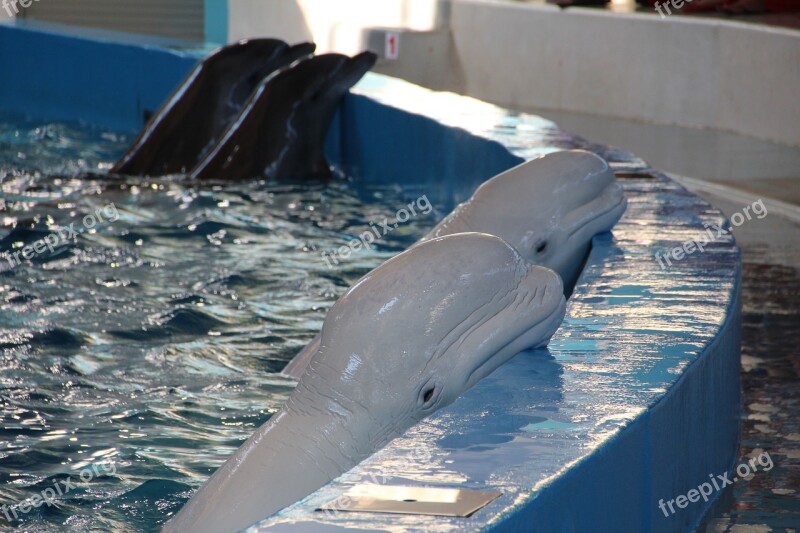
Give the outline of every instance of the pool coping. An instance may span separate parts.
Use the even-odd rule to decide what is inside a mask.
[[[389,181],[401,179],[396,152],[406,153],[408,146],[392,138],[413,138],[404,128],[417,128],[415,139],[424,139],[431,153],[449,154],[429,163],[438,179],[436,196],[449,195],[453,204],[464,199],[498,167],[506,167],[563,147],[591,149],[608,159],[619,176],[629,202],[628,211],[612,233],[595,237],[589,259],[569,303],[565,322],[551,341],[547,354],[523,353],[460,397],[455,403],[433,414],[376,454],[310,496],[253,527],[253,531],[529,530],[534,523],[541,531],[620,530],[657,531],[691,530],[711,507],[712,501],[663,517],[659,500],[669,501],[730,468],[736,456],[739,422],[740,254],[730,233],[701,254],[691,256],[663,271],[653,253],[669,251],[706,232],[707,226],[728,227],[722,214],[666,176],[624,150],[594,145],[576,137],[541,144],[548,121],[454,94],[432,92],[398,80],[372,75],[364,79],[344,106],[339,130],[350,132],[340,165],[373,180],[378,170]],[[377,483],[498,490],[505,494],[468,518],[385,515],[351,512],[325,513],[315,509],[332,500],[341,499],[353,485]],[[521,373],[546,374],[551,362],[576,381],[592,383],[590,362],[607,367],[604,373],[618,373],[616,384],[628,383],[619,393],[624,399],[602,418],[582,418],[609,408],[609,398],[590,397],[569,410],[547,401],[534,390],[521,397],[504,391]],[[653,354],[641,349],[635,370],[615,359],[613,350],[586,350],[577,339],[589,334],[595,343],[618,347],[631,343],[649,344]],[[632,329],[640,306],[651,307],[679,315],[680,334],[670,335],[656,327],[669,327],[663,319]],[[543,427],[545,435],[528,427],[512,428],[484,420],[487,412],[496,418],[523,419],[555,411]],[[495,466],[490,472],[470,464],[470,448],[462,436],[482,434],[512,440],[475,446],[472,462],[488,456]],[[468,180],[455,162],[475,151],[476,139],[484,139],[482,164]],[[411,159],[413,179],[425,182],[425,166]],[[605,317],[602,336],[586,323]],[[574,438],[583,438],[585,449],[576,452],[567,445]],[[432,123],[445,130],[438,139],[427,132]],[[510,466],[522,463],[528,470],[520,474]],[[564,382],[564,388],[577,398],[582,395]],[[549,391],[553,383],[542,383],[541,388]],[[609,316],[608,302],[616,304]],[[711,310],[699,310],[710,301]],[[470,147],[460,152],[459,142]],[[575,427],[574,416],[584,421]]]

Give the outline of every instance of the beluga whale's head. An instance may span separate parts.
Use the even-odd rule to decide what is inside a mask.
[[[201,488],[174,518],[165,525],[163,532],[224,533],[238,531],[308,495],[375,452],[424,417],[445,406],[520,351],[546,344],[564,318],[565,302],[561,280],[553,270],[529,264],[510,245],[498,237],[480,233],[463,233],[429,240],[403,252],[364,276],[335,303],[326,316],[319,345],[287,403],[253,434]]]
[[[626,210],[626,202],[622,190],[605,160],[594,154],[583,150],[570,150],[551,153],[519,165],[483,183],[470,198],[459,206],[426,235],[425,239],[466,231],[483,232],[499,236],[515,247],[524,258],[533,263],[551,268],[560,274],[567,292],[574,286],[594,235],[610,230]]]
[[[529,264],[506,242],[495,236],[479,233],[462,233],[426,241],[391,259],[362,278],[335,303],[326,316],[322,331],[320,347],[300,380],[298,390],[329,390],[324,396],[312,395],[315,407],[335,411],[362,412],[361,441],[376,449],[418,420],[449,403],[520,351],[545,345],[563,319],[565,308],[562,283],[558,275],[550,269]]]

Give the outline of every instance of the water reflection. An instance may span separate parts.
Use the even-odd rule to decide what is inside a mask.
[[[369,250],[361,250],[329,271],[318,251],[343,246],[372,220],[390,217],[420,193],[389,185],[366,188],[345,179],[326,184],[252,182],[206,188],[167,179],[116,181],[68,177],[103,168],[126,144],[126,138],[73,124],[40,124],[23,117],[0,116],[0,254],[0,442],[0,505],[12,505],[38,494],[56,480],[73,480],[77,487],[53,504],[7,517],[0,513],[0,528],[12,524],[34,531],[149,531],[185,502],[189,491],[207,478],[248,435],[284,403],[295,383],[275,373],[318,331],[326,309],[356,278],[424,235],[442,213],[415,217]],[[10,262],[7,254],[72,224],[80,226],[85,216],[112,203],[120,215],[76,236],[52,253],[46,251],[18,264]],[[80,483],[81,470],[103,461],[112,461],[116,471]]]

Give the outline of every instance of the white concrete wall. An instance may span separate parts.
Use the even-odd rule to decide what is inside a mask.
[[[441,0],[229,0],[229,42],[256,35],[278,37],[291,42],[312,39],[317,43],[319,52],[338,52],[352,54],[362,50],[363,43],[362,32],[368,28],[402,28],[421,31],[430,30],[437,26],[438,5]]]
[[[159,36],[183,41],[204,42],[204,0],[137,0],[133,2],[126,0],[8,0],[10,5],[16,1],[20,11],[17,18],[108,30]],[[4,0],[0,0],[0,6]]]
[[[800,31],[716,19],[615,13],[594,9],[559,9],[554,6],[487,0],[229,0],[229,40],[268,34],[292,41],[315,40],[320,52],[333,51],[352,54],[368,46],[370,28],[402,28],[409,30],[401,34],[401,57],[396,62],[380,61],[376,69],[429,87],[456,91],[512,108],[536,108],[584,112],[657,123],[715,128],[800,146]]]
[[[749,133],[761,138],[780,141],[800,146],[800,31],[755,27],[751,24],[738,24],[728,23],[720,27],[718,48],[719,52],[720,76],[719,85],[715,88],[723,97],[716,123],[709,126],[727,130]]]
[[[724,20],[673,16],[665,19],[647,14],[624,14],[592,9],[559,10],[543,6],[468,0],[453,3],[451,28],[468,94],[511,107],[529,107],[586,112],[666,124],[707,127],[727,130],[800,146],[800,32]]]

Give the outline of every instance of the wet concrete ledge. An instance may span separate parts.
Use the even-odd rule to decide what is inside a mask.
[[[469,196],[479,183],[519,161],[562,148],[587,148],[607,158],[617,171],[629,202],[628,211],[612,233],[596,237],[587,265],[568,304],[566,319],[546,350],[523,352],[449,406],[409,430],[405,435],[319,491],[253,528],[259,531],[449,531],[453,530],[532,531],[691,531],[720,493],[665,515],[658,507],[730,468],[735,459],[739,427],[740,253],[729,233],[697,252],[662,268],[653,256],[707,235],[707,226],[727,227],[725,218],[713,207],[626,151],[598,146],[558,130],[552,123],[457,95],[431,92],[398,80],[370,74],[347,102],[331,144],[336,153],[336,135],[343,135],[340,165],[367,179],[428,183],[427,194],[455,203]],[[318,507],[345,494],[352,486],[377,483],[500,490],[504,495],[468,518],[315,511]],[[436,135],[429,131],[433,124],[442,130]]]
[[[435,413],[363,463],[300,502],[257,525],[258,531],[420,530],[619,530],[662,531],[691,530],[712,503],[699,501],[665,518],[657,502],[676,498],[730,467],[736,457],[739,403],[740,259],[738,248],[729,233],[663,270],[653,256],[703,236],[707,225],[726,225],[721,213],[625,151],[594,145],[561,131],[554,124],[534,116],[512,113],[476,100],[445,93],[433,93],[398,80],[370,74],[346,100],[328,142],[330,159],[363,179],[414,183],[438,200],[454,203],[467,197],[481,181],[521,161],[558,149],[580,147],[600,152],[618,170],[629,201],[628,212],[612,233],[597,237],[585,269],[568,306],[566,320],[546,350],[521,353],[450,406]],[[157,105],[191,67],[197,55],[158,47],[0,25],[0,66],[14,82],[2,88],[1,109],[60,119],[80,119],[103,126],[135,129],[141,124],[141,109]],[[387,483],[500,490],[504,495],[466,519],[343,512],[325,514],[314,510],[360,482]]]

